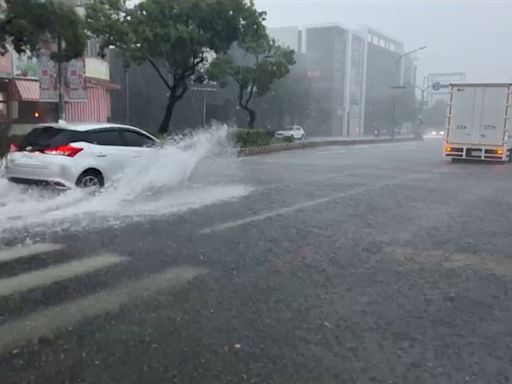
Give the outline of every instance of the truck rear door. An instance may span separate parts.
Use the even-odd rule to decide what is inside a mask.
[[[505,116],[507,108],[508,91],[508,87],[504,86],[497,87],[484,87],[480,88],[477,96],[480,100],[480,110],[478,115],[477,128],[475,135],[474,142],[478,144],[491,145],[503,145],[504,141],[504,131],[506,127],[505,121]]]
[[[505,118],[509,90],[507,86],[453,86],[451,98],[451,110],[448,134],[448,143],[454,143],[480,145],[502,145],[504,142],[504,130],[506,129]]]
[[[474,87],[457,86],[453,86],[451,91],[449,113],[449,121],[447,142],[451,143],[466,144],[470,144],[474,143],[476,127],[475,121],[477,118],[477,93],[478,88]]]

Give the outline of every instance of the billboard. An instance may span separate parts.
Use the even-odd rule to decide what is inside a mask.
[[[59,98],[58,89],[58,73],[57,64],[51,59],[49,51],[41,50],[39,54],[38,61],[39,73],[40,95],[40,101],[49,102],[58,102]]]
[[[19,78],[27,78],[38,79],[38,60],[30,54],[18,54],[16,51],[12,50],[12,60],[13,76]]]
[[[0,55],[0,77],[6,77],[8,78],[12,77],[12,54],[10,50],[5,53],[5,55]]]
[[[67,101],[87,101],[86,83],[85,62],[84,56],[80,58],[74,59],[66,64],[66,80],[68,91],[67,97]]]

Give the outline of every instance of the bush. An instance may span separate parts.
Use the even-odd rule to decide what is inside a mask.
[[[238,129],[233,131],[231,137],[235,144],[241,147],[263,146],[271,144],[273,136],[271,132],[260,129]]]
[[[289,143],[293,143],[295,140],[296,139],[292,136],[285,136],[283,140],[285,141],[283,142]]]

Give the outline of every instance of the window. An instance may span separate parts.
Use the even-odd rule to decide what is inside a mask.
[[[141,133],[129,130],[122,129],[121,132],[122,141],[122,145],[126,146],[135,147],[147,147],[155,145],[155,141],[149,137]]]
[[[51,126],[47,126],[45,127],[35,128],[22,138],[19,146],[20,150],[24,150],[28,148],[36,150],[63,145],[73,141],[74,131],[58,128]]]
[[[121,139],[119,134],[119,130],[111,129],[109,130],[90,131],[90,134],[92,138],[92,142],[99,145],[110,146],[121,146]]]

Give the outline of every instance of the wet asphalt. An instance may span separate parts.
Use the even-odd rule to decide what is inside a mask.
[[[512,381],[512,235],[512,164],[452,163],[441,157],[441,141],[432,139],[421,142],[319,148],[228,160],[214,172],[199,168],[193,178],[219,183],[238,183],[252,188],[246,196],[170,215],[154,216],[112,227],[53,232],[50,223],[44,232],[27,230],[33,243],[59,244],[59,248],[0,263],[0,383],[35,383],[142,384],[149,383],[505,383]],[[3,289],[14,289],[1,281],[68,262],[105,254],[120,258],[116,264],[20,292],[1,296]],[[2,244],[6,247],[25,246],[26,232],[20,231]],[[186,278],[182,273],[184,266],[198,272]],[[161,275],[173,270],[171,278]]]

